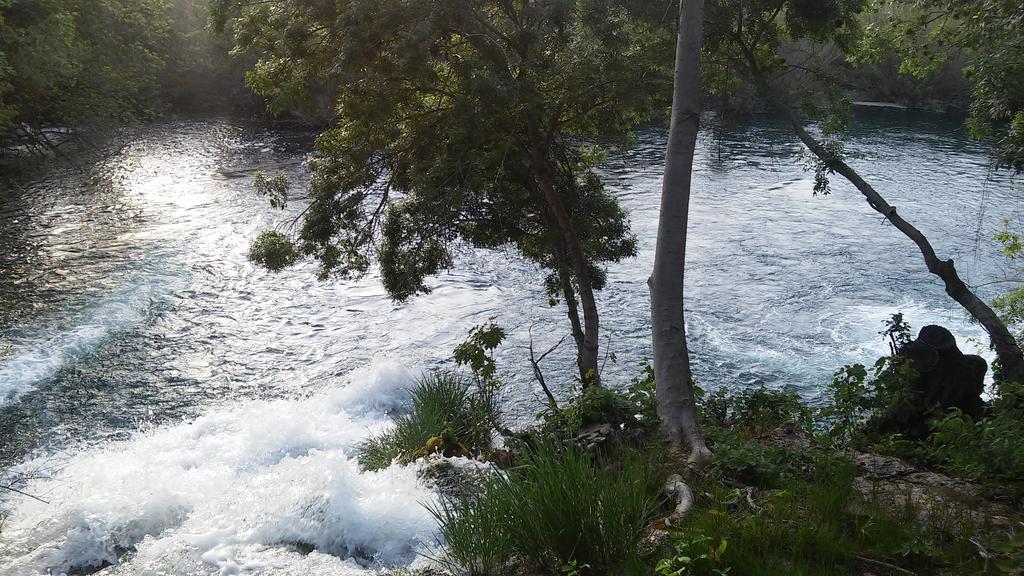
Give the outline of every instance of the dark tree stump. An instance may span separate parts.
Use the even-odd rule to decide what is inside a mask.
[[[922,328],[917,338],[903,347],[900,354],[907,358],[914,373],[907,385],[907,397],[896,405],[888,408],[875,424],[878,431],[885,433],[899,433],[908,438],[923,439],[930,433],[930,421],[951,408],[957,408],[975,420],[984,416],[985,404],[981,397],[984,387],[984,378],[988,368],[987,362],[978,355],[964,355],[956,345],[955,336],[942,326],[930,325]]]

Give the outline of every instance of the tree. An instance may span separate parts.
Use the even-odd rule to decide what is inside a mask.
[[[699,76],[704,14],[704,0],[681,0],[676,49],[672,112],[668,137],[654,269],[650,279],[653,353],[658,415],[673,442],[686,441],[690,447],[689,462],[700,464],[710,459],[711,455],[699,430],[684,319],[684,281],[687,228],[693,161],[699,127],[701,90]]]
[[[576,344],[579,375],[584,384],[598,383],[599,318],[595,294],[606,283],[602,264],[634,255],[637,248],[624,212],[593,170],[608,146],[629,144],[629,129],[650,115],[655,85],[666,80],[656,57],[661,45],[658,29],[616,0],[562,0],[543,2],[507,0],[353,0],[338,2],[221,0],[216,6],[220,25],[232,29],[239,49],[257,52],[262,58],[248,76],[249,85],[269,99],[272,110],[312,109],[327,94],[336,105],[334,125],[319,136],[311,165],[310,200],[297,231],[270,231],[259,238],[274,254],[254,250],[253,257],[273,269],[303,256],[319,260],[321,277],[364,274],[376,255],[385,289],[397,301],[430,291],[426,279],[453,264],[453,248],[461,242],[484,248],[511,246],[549,273],[544,284],[551,296],[563,298]]]
[[[158,47],[167,34],[167,5],[165,0],[0,0],[0,138],[16,136],[21,144],[33,147],[51,147],[51,142],[38,130],[55,127],[97,129],[115,125],[128,119],[145,115],[155,97],[156,76],[163,64]]]
[[[929,271],[943,281],[946,292],[986,329],[999,358],[1002,378],[1024,383],[1024,355],[1003,321],[958,275],[953,261],[939,258],[926,236],[906,220],[867,182],[843,158],[841,141],[837,137],[844,125],[843,106],[844,98],[830,71],[806,65],[794,66],[779,55],[779,48],[784,41],[808,39],[814,42],[832,42],[848,53],[853,51],[861,33],[857,17],[864,8],[866,0],[828,0],[823,2],[806,0],[721,0],[714,3],[709,15],[718,59],[748,77],[766,102],[781,114],[801,141],[817,159],[815,192],[829,193],[828,177],[839,173],[859,190],[870,206],[916,244]],[[797,69],[805,75],[803,85],[817,87],[818,93],[792,94],[778,87],[778,80]],[[798,103],[802,109],[823,109],[822,138],[812,135],[797,107]],[[815,106],[817,101],[828,100],[824,107]]]
[[[875,61],[884,53],[896,54],[901,59],[901,70],[921,80],[926,79],[953,53],[961,51],[968,53],[969,63],[965,71],[972,88],[968,127],[972,136],[990,143],[997,168],[1007,168],[1019,173],[1024,172],[1024,39],[1020,32],[1024,17],[1024,4],[1002,0],[872,0],[869,7],[881,16],[879,25],[870,28],[859,48],[857,58],[862,61]]]

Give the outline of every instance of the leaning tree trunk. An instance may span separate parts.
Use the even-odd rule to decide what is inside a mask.
[[[946,293],[966,310],[988,333],[999,360],[1002,380],[1024,383],[1024,354],[1005,324],[993,310],[967,286],[958,275],[952,259],[941,260],[925,235],[898,214],[895,207],[891,205],[851,167],[841,159],[832,154],[815,138],[808,132],[799,118],[787,104],[775,96],[773,89],[762,72],[752,51],[741,43],[746,61],[765,100],[783,114],[802,143],[831,170],[844,177],[859,190],[873,209],[881,214],[900,231],[916,244],[923,257],[928,271],[937,276],[943,281]]]
[[[578,290],[578,304],[583,313],[582,346],[577,345],[579,369],[583,386],[600,385],[600,376],[598,366],[599,344],[599,318],[590,270],[576,231],[569,214],[555,185],[555,179],[545,151],[539,147],[533,147],[530,151],[532,168],[537,180],[537,185],[547,204],[565,246],[565,250]],[[574,337],[578,338],[578,320],[574,324]],[[574,316],[572,308],[570,308],[570,320]],[[535,139],[539,141],[539,135],[535,135]],[[570,292],[566,292],[567,299]]]
[[[699,67],[703,28],[703,0],[681,0],[676,55],[672,113],[668,139],[654,268],[648,283],[651,295],[652,335],[657,407],[663,427],[673,442],[687,442],[690,448],[689,462],[700,464],[710,459],[711,455],[699,430],[684,322],[684,287],[685,253],[693,160],[699,125],[700,103]]]

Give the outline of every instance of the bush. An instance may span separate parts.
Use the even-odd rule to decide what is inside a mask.
[[[1004,383],[1000,385],[999,395],[993,400],[988,416],[976,422],[958,410],[951,410],[946,416],[935,423],[930,441],[935,455],[943,466],[958,474],[983,483],[1004,484],[1018,492],[1024,492],[1024,445],[1021,441],[1021,435],[1024,428],[1024,385]]]
[[[646,570],[638,556],[638,544],[655,507],[655,496],[663,480],[660,470],[631,451],[622,454],[613,462],[593,458],[576,448],[542,445],[526,456],[523,464],[505,475],[488,479],[481,495],[462,500],[447,500],[432,511],[438,521],[446,549],[440,562],[453,571],[479,575],[498,574],[514,560],[546,573],[556,573],[567,566],[581,574],[643,574]]]
[[[540,431],[544,434],[576,435],[583,427],[596,424],[611,424],[615,429],[640,432],[641,437],[657,428],[659,424],[656,408],[654,373],[652,368],[646,360],[641,362],[642,374],[633,380],[623,391],[601,386],[586,387],[570,398],[558,410],[548,409],[540,414],[543,424]]]
[[[299,259],[299,253],[290,239],[282,233],[277,231],[262,231],[253,242],[248,253],[248,258],[251,262],[272,272],[276,272],[293,265]]]
[[[723,554],[727,548],[728,540],[715,541],[698,530],[693,530],[686,533],[673,533],[672,538],[672,551],[669,556],[659,561],[655,567],[655,572],[660,576],[699,576],[703,575],[724,576],[730,572],[730,568],[720,568]]]
[[[492,430],[500,415],[492,388],[475,388],[470,381],[456,374],[443,371],[423,376],[411,390],[412,406],[409,413],[395,417],[393,429],[369,438],[357,446],[358,459],[363,470],[380,470],[395,461],[408,462],[432,452],[444,452],[447,456],[477,454],[492,448]]]
[[[812,411],[802,403],[799,393],[789,390],[773,390],[763,387],[745,390],[737,394],[729,394],[723,389],[701,399],[699,407],[706,423],[713,426],[733,428],[748,436],[759,436],[770,432],[784,425],[793,425],[801,429],[809,430],[812,422]]]
[[[780,486],[784,478],[791,474],[790,466],[797,463],[794,455],[781,447],[763,443],[759,441],[740,437],[738,434],[719,430],[708,430],[707,440],[715,455],[712,467],[726,477],[735,479],[747,485],[767,488]]]

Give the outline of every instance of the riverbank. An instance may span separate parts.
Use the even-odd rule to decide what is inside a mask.
[[[957,457],[912,463],[891,454],[933,450],[962,452],[980,448],[939,432],[920,442],[869,433],[875,415],[859,414],[854,428],[837,416],[870,396],[852,396],[838,383],[831,404],[820,410],[805,405],[796,395],[762,389],[738,394],[700,395],[701,424],[715,457],[712,464],[697,469],[683,465],[684,455],[659,443],[649,372],[622,392],[588,389],[560,406],[551,405],[538,426],[506,435],[503,449],[459,435],[476,421],[463,412],[450,412],[452,420],[440,422],[422,408],[451,395],[441,391],[461,380],[455,375],[430,376],[419,382],[411,412],[397,421],[398,430],[423,429],[421,436],[384,436],[397,447],[393,457],[398,462],[424,461],[421,476],[440,493],[440,502],[430,506],[440,525],[442,552],[433,557],[443,569],[432,568],[416,574],[539,575],[659,574],[665,576],[742,574],[819,576],[1017,574],[1024,568],[1024,485],[1020,468],[1004,475],[998,462],[980,463],[981,469],[958,468]],[[1014,418],[1018,428],[1024,420],[1018,413],[997,402],[991,415],[976,424],[987,428],[998,418]],[[378,447],[373,441],[360,447],[365,464],[376,468]],[[1011,451],[1014,434],[989,440]],[[945,474],[941,470],[974,474],[979,482]],[[466,456],[489,460],[492,465],[483,468]],[[1016,398],[1007,388],[1001,402]],[[433,438],[429,430],[446,430]],[[475,387],[463,380],[466,391]]]

